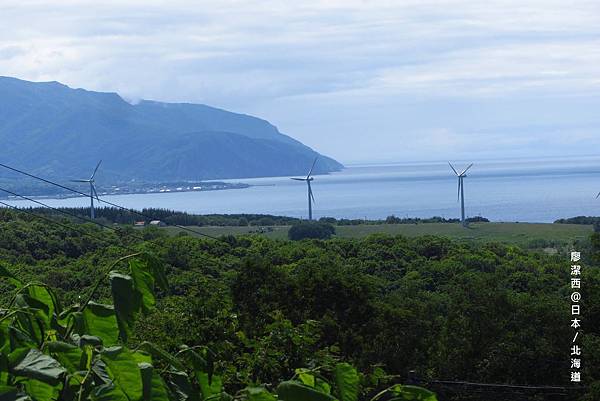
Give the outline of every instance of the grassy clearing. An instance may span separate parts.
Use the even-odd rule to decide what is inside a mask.
[[[593,231],[592,226],[568,224],[516,223],[476,223],[465,229],[458,224],[438,223],[425,223],[416,225],[402,224],[394,224],[343,226],[336,226],[337,236],[343,238],[361,238],[371,234],[382,233],[393,235],[417,236],[428,235],[438,235],[458,239],[484,241],[496,241],[528,246],[539,242],[539,246],[532,246],[542,248],[547,246],[551,247],[551,244],[543,244],[543,241],[563,244],[586,239]],[[214,236],[229,235],[259,234],[274,239],[287,239],[288,226],[259,227],[192,227],[197,231]],[[181,231],[174,227],[166,227],[173,235]]]

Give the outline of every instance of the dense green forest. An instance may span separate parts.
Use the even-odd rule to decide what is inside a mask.
[[[148,208],[140,211],[107,207],[95,208],[95,213],[100,222],[106,223],[131,224],[140,221],[148,222],[152,220],[160,220],[170,225],[197,226],[260,226],[291,225],[302,220],[294,217],[258,214],[212,214],[200,215],[166,209]],[[392,215],[383,220],[351,219],[338,219],[331,217],[323,217],[319,219],[320,222],[338,225],[387,224],[449,223],[456,223],[460,219],[449,219],[440,217],[422,218],[400,218]],[[27,210],[40,215],[64,217],[69,214],[77,216],[86,217],[90,215],[90,207],[49,209],[42,207],[27,208]],[[490,220],[482,217],[473,217],[466,220],[470,222],[486,222]]]
[[[440,383],[446,381],[569,387],[569,350],[571,344],[569,266],[567,254],[547,255],[497,243],[473,244],[432,236],[412,238],[375,235],[360,240],[348,239],[277,241],[258,236],[226,237],[218,239],[201,239],[182,234],[171,238],[155,227],[138,232],[129,227],[108,230],[89,224],[76,225],[65,219],[59,225],[14,211],[0,209],[0,260],[4,268],[23,282],[39,281],[50,286],[64,305],[80,302],[95,283],[100,283],[96,293],[100,301],[110,303],[111,289],[108,281],[101,280],[108,267],[120,257],[142,249],[155,257],[165,269],[170,286],[157,290],[156,307],[137,319],[126,342],[132,347],[147,340],[173,353],[182,345],[208,347],[215,356],[215,368],[228,394],[235,394],[250,384],[271,387],[298,374],[296,369],[330,367],[345,361],[359,370],[363,387],[360,399],[369,399],[387,385],[412,381],[438,392],[439,399],[512,399],[535,399],[525,390],[495,388],[482,392],[477,388]],[[595,233],[590,241],[576,245],[583,255],[583,375],[586,388],[568,390],[565,397],[547,398],[541,389],[536,399],[580,399],[585,391],[592,400],[600,379],[600,237]],[[11,282],[0,280],[0,305],[6,308],[15,293]]]
[[[576,224],[589,225],[593,225],[595,231],[600,231],[600,217],[592,216],[578,216],[570,218],[556,220],[555,223],[562,224]]]

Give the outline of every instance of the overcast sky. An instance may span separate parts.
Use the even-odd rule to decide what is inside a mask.
[[[265,118],[287,134],[343,162],[487,158],[557,155],[600,154],[600,1],[529,0],[507,1],[377,1],[334,0],[322,1],[127,1],[59,1],[1,0],[0,5],[0,74],[35,81],[56,80],[73,87],[117,92],[128,100],[149,99],[177,102],[198,102]]]

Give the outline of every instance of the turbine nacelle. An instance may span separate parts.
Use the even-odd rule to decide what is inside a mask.
[[[467,172],[473,165],[473,163],[469,164],[466,168],[459,173],[452,164],[448,162],[449,165],[457,177],[458,181],[457,196],[457,202],[461,202],[461,222],[464,227],[468,226],[467,225],[465,217],[464,202],[464,185],[463,181],[466,176],[467,178]]]
[[[318,158],[317,156],[314,160],[312,165],[305,178],[291,177],[292,180],[298,181],[302,181],[306,182],[307,186],[308,194],[308,202],[309,220],[312,220],[312,204],[315,200],[311,185],[311,182],[315,179],[312,177],[312,173],[316,164]]]
[[[463,178],[467,176],[466,173],[473,165],[473,163],[469,164],[464,170],[459,173],[458,172],[450,162],[448,162],[449,165],[453,171],[457,176],[457,177],[461,177]]]
[[[83,183],[88,183],[90,186],[90,197],[91,203],[90,216],[93,220],[95,218],[94,203],[93,201],[94,197],[99,201],[99,197],[96,190],[95,185],[95,176],[103,160],[100,160],[97,165],[89,179],[85,179],[71,180],[72,182]]]

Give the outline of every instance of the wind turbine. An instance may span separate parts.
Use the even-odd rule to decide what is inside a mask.
[[[463,179],[467,176],[466,173],[473,165],[473,162],[468,166],[459,174],[452,164],[448,162],[451,168],[456,175],[458,179],[458,199],[461,203],[461,223],[463,227],[467,227],[467,223],[465,218],[464,199],[464,188]]]
[[[99,198],[95,186],[95,182],[94,178],[103,160],[100,160],[97,165],[93,172],[93,173],[89,179],[72,180],[72,182],[85,183],[89,183],[90,187],[90,196],[91,204],[90,215],[91,219],[95,219],[94,198],[95,196],[99,202]]]
[[[300,181],[304,181],[307,183],[308,191],[308,204],[309,220],[312,220],[312,202],[314,202],[314,197],[311,186],[311,182],[314,178],[311,175],[316,164],[318,157],[316,157],[306,177],[307,178],[290,178],[293,180]]]

